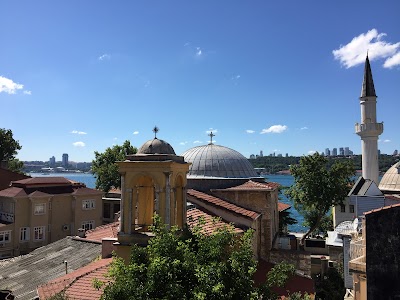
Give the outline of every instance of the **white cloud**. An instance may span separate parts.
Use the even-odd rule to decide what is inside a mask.
[[[111,59],[111,55],[105,53],[105,54],[102,55],[98,57],[98,60],[102,61]]]
[[[271,133],[281,133],[287,130],[288,127],[285,125],[273,125],[268,128],[262,129],[262,132],[261,130],[260,134]]]
[[[396,53],[400,48],[400,42],[393,44],[384,40],[386,33],[379,33],[376,29],[372,29],[353,38],[351,42],[345,45],[341,45],[340,48],[332,51],[334,58],[347,68],[350,68],[360,64],[364,63],[367,52],[370,59],[371,60],[382,58],[388,58],[383,66],[389,68],[400,63]]]
[[[85,135],[88,133],[81,131],[74,130],[70,132],[73,134],[84,135]]]
[[[247,133],[251,134],[255,132],[254,130],[246,130]]]
[[[134,130],[133,135],[138,135],[139,133],[139,131],[135,131]]]
[[[81,141],[77,141],[79,142],[75,142],[74,141],[73,146],[78,147],[85,147],[85,143]]]
[[[31,95],[32,93],[32,92],[28,90],[24,90],[23,93],[23,94],[27,95]]]
[[[309,150],[311,151],[308,151],[308,155],[312,155],[316,153],[318,151],[313,150]]]
[[[185,142],[181,142],[178,144],[182,145],[186,145],[188,142],[186,140]]]
[[[17,90],[19,90],[23,89],[24,86],[15,82],[12,80],[2,76],[0,76],[0,93],[3,92],[10,94],[16,94]]]
[[[308,127],[305,126],[305,127],[300,128],[300,130],[308,130]]]
[[[382,142],[387,143],[391,142],[391,140],[387,139],[386,139]]]
[[[116,137],[114,137],[113,140],[118,140],[118,138]]]
[[[199,144],[203,142],[201,141],[197,140],[192,143],[194,144]]]
[[[219,131],[217,129],[209,128],[210,129],[206,131],[207,134],[211,134],[209,133],[213,132],[213,134],[215,134]]]
[[[186,47],[190,45],[190,42],[186,42],[184,45],[184,47]]]
[[[395,66],[400,66],[400,52],[398,52],[398,53],[394,55],[386,60],[383,66],[386,68],[391,68]]]
[[[196,56],[199,57],[202,55],[202,51],[200,47],[196,47]]]

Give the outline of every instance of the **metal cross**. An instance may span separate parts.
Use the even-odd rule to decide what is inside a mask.
[[[155,139],[157,134],[157,133],[159,130],[160,129],[156,126],[155,126],[152,131],[153,131],[155,135]]]
[[[212,130],[209,135],[211,139],[210,144],[212,144],[212,138],[216,135],[214,134],[213,134]]]

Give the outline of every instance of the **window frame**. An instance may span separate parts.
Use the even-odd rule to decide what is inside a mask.
[[[89,220],[87,221],[82,221],[81,228],[85,230],[86,231],[90,230],[95,228],[95,221],[93,220]]]
[[[355,211],[355,206],[351,204],[349,206],[349,211],[350,213],[354,213]]]
[[[6,230],[8,231],[0,231],[0,237],[2,237],[0,241],[0,244],[4,244],[12,242],[11,241],[11,230]],[[7,240],[6,238],[7,236]]]
[[[45,239],[46,226],[38,226],[34,227],[34,241],[44,241]]]
[[[42,215],[46,214],[46,203],[35,203],[34,206],[34,215]],[[44,207],[40,211],[36,209],[40,207]]]
[[[30,227],[20,227],[20,231],[19,240],[21,242],[26,242],[30,241]],[[21,238],[24,237],[24,239]]]
[[[340,204],[340,211],[341,213],[345,213],[346,211],[346,205],[344,204]]]
[[[83,200],[82,201],[82,210],[92,210],[96,208],[96,201],[93,199],[85,199]]]

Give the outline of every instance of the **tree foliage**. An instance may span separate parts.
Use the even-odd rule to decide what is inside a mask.
[[[15,154],[16,155],[18,150],[22,148],[17,140],[14,139],[13,135],[12,130],[8,129],[0,128],[0,161],[7,161],[7,162],[15,158]]]
[[[295,207],[304,217],[309,226],[309,230],[302,236],[301,244],[304,244],[305,238],[319,226],[321,221],[331,208],[331,207],[342,203],[349,191],[352,183],[351,177],[354,175],[354,167],[350,162],[346,161],[337,162],[329,167],[327,158],[317,153],[312,155],[302,157],[298,165],[291,166],[290,170],[294,178],[294,184],[286,191],[286,195],[291,198],[294,202]]]
[[[315,281],[316,295],[315,300],[342,300],[346,292],[346,287],[345,289],[344,281],[341,275],[336,268],[328,268],[327,272],[323,275],[319,274],[315,276],[314,281]]]
[[[108,192],[112,187],[119,188],[121,187],[120,175],[118,172],[118,166],[114,163],[117,161],[121,161],[125,160],[126,155],[134,154],[137,152],[137,148],[131,145],[127,139],[122,145],[116,145],[112,147],[109,147],[102,153],[95,151],[95,158],[92,162],[92,170],[96,178],[96,188]]]
[[[258,299],[262,294],[265,299],[276,299],[276,295],[271,292],[271,286],[282,285],[294,271],[294,267],[286,264],[279,265],[271,273],[263,287],[254,287],[253,278],[257,265],[252,252],[252,231],[247,231],[239,238],[231,227],[217,229],[213,235],[205,235],[201,230],[200,225],[191,230],[179,231],[175,226],[168,230],[165,225],[161,224],[160,219],[156,216],[155,225],[150,229],[155,233],[155,237],[151,239],[147,247],[133,246],[130,261],[127,266],[122,259],[115,257],[111,266],[109,275],[112,279],[112,283],[107,284],[104,289],[103,300],[120,299],[201,299],[205,300],[212,299]]]

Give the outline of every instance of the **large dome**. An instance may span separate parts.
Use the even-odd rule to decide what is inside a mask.
[[[381,180],[379,185],[379,189],[384,192],[400,192],[400,162],[398,162],[392,166],[384,175]]]
[[[211,178],[254,178],[259,177],[250,162],[240,153],[232,149],[222,146],[211,144],[194,147],[181,154],[181,156],[184,156],[185,161],[191,163],[189,170],[188,177],[193,179],[198,178],[210,179]]]
[[[153,139],[148,141],[144,143],[138,151],[137,154],[165,154],[176,155],[174,150],[170,144],[160,139],[155,138]]]

